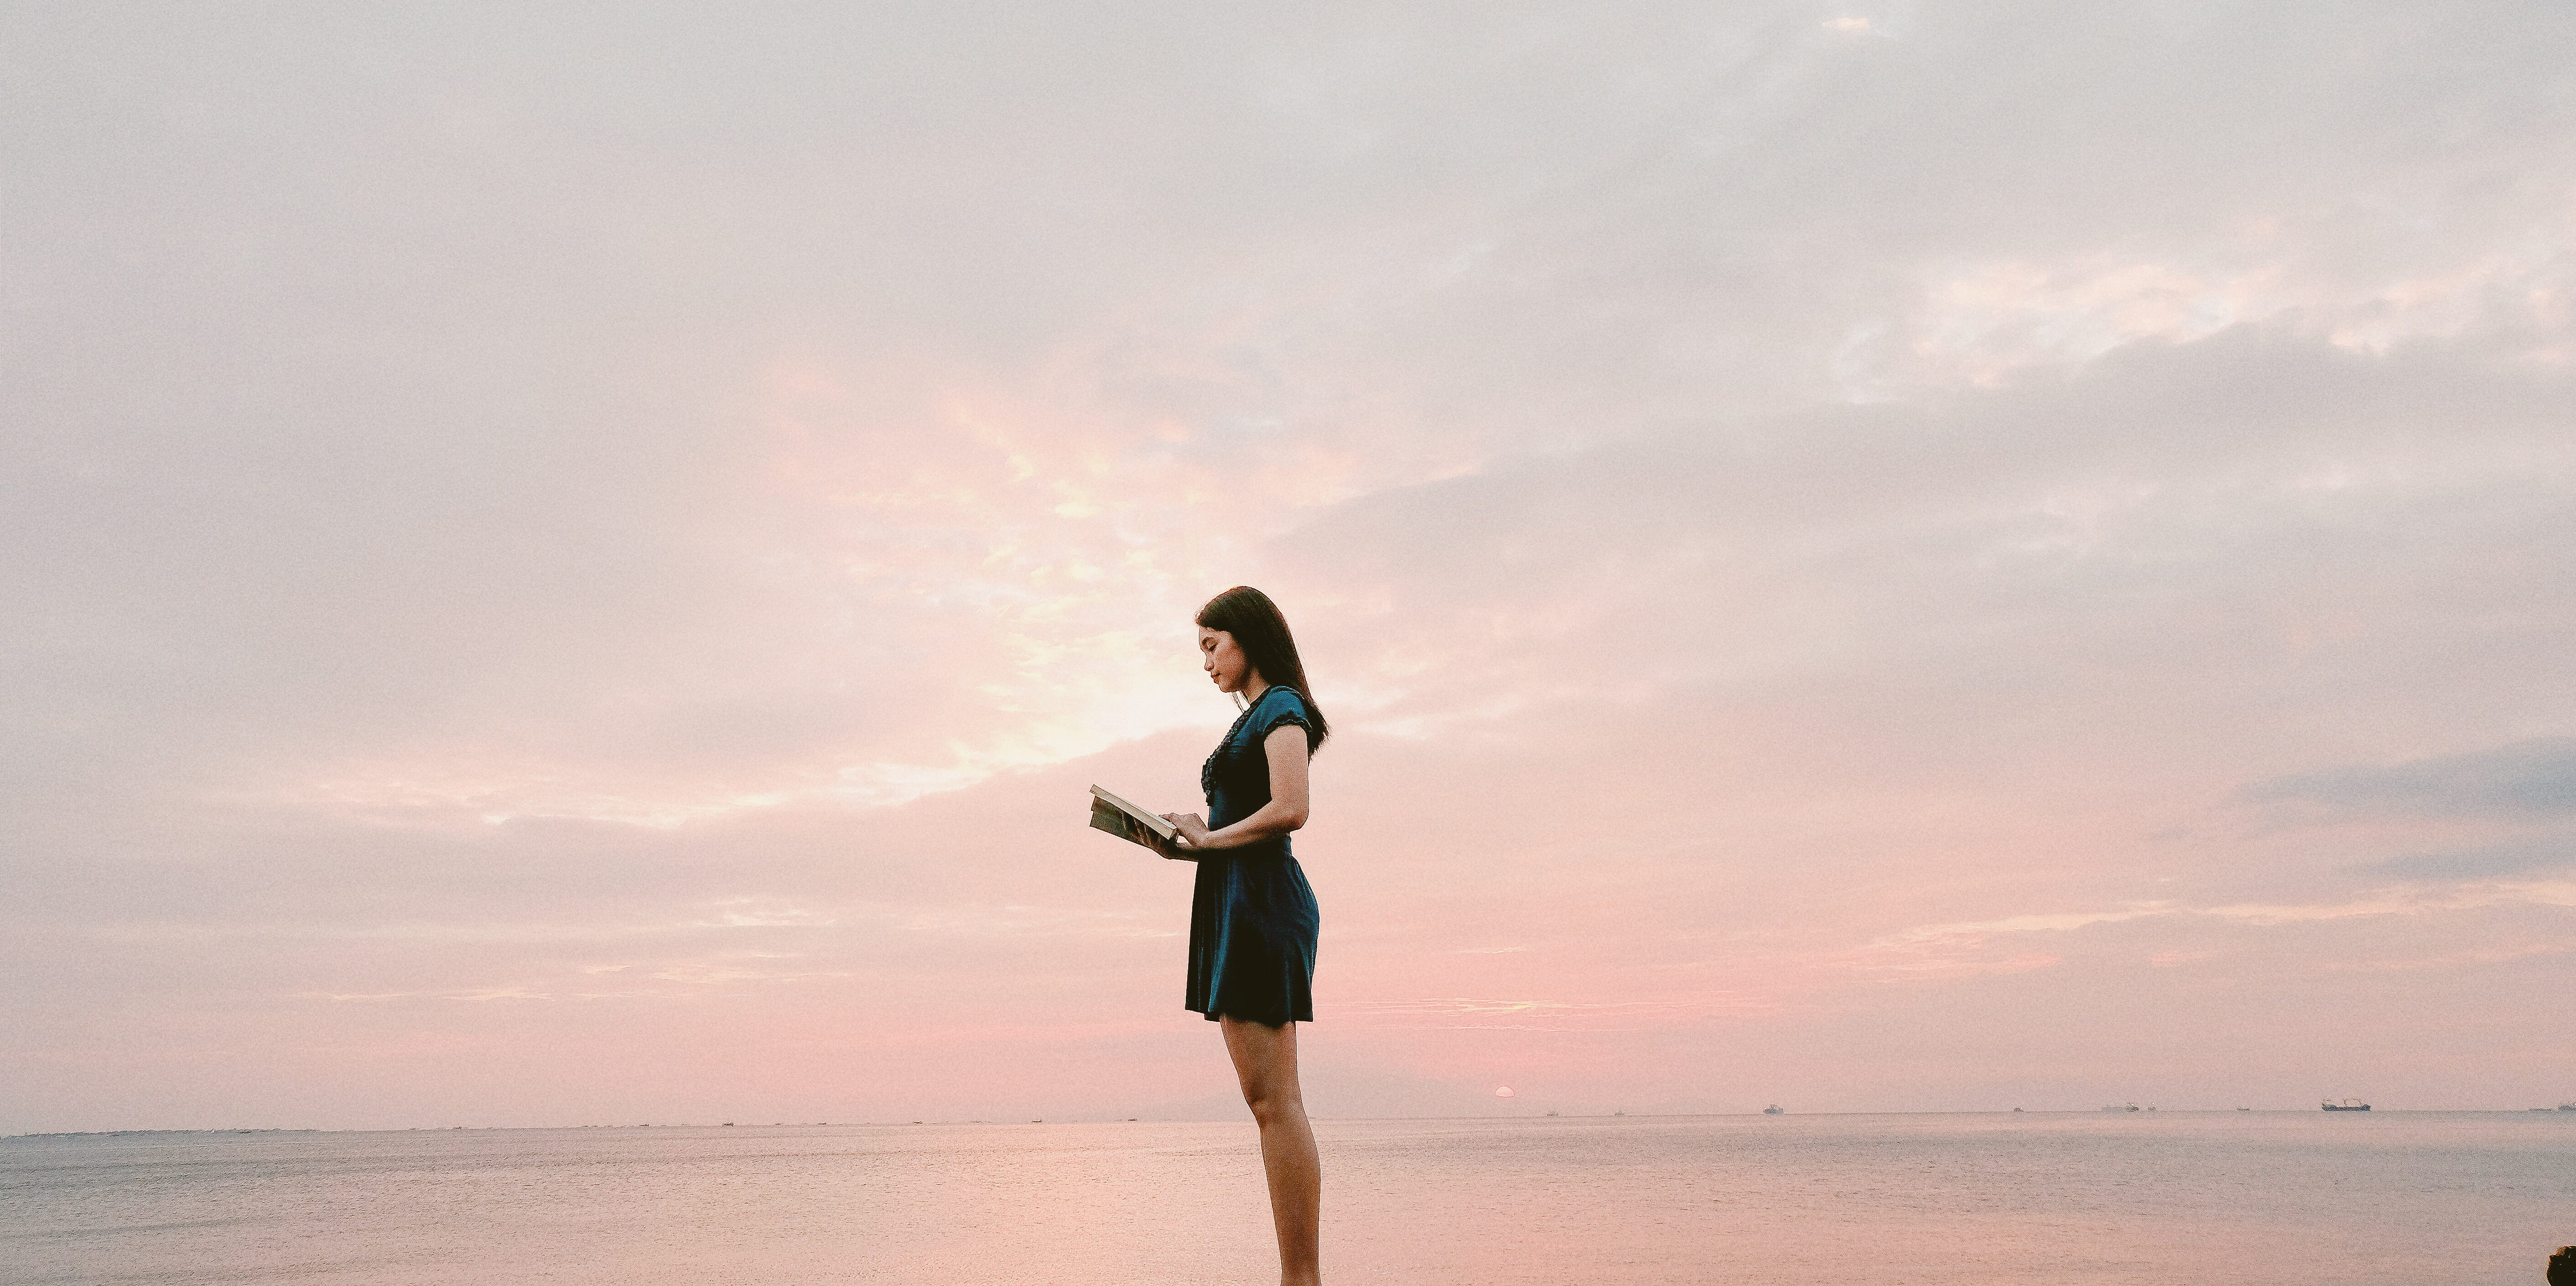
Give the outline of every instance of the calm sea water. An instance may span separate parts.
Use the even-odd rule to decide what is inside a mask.
[[[2549,1248],[2576,1241],[2576,1114],[2328,1114],[2312,1112],[1428,1120],[1318,1123],[1327,1170],[1326,1275],[1341,1283],[1920,1283],[2525,1285],[2539,1282]],[[1150,1123],[102,1136],[0,1140],[0,1283],[762,1283],[1262,1283],[1276,1281],[1266,1204],[1250,1125]]]

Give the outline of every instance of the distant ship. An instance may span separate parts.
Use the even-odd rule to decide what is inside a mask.
[[[2576,1112],[2576,1102],[2569,1102],[2558,1105],[2557,1110],[2561,1111]]]
[[[1777,1104],[1766,1106],[1762,1114],[1769,1115],[1780,1115],[1784,1114],[1784,1109]]]
[[[2101,1110],[2105,1112],[2119,1113],[2124,1112],[2139,1112],[2139,1107],[2133,1103],[2104,1105]]]
[[[2330,1112],[2349,1111],[2367,1112],[2371,1110],[2371,1105],[2356,1098],[2345,1098],[2339,1102],[2329,1101],[2320,1102],[2322,1110]]]

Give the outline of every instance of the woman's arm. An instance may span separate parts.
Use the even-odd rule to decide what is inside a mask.
[[[1246,846],[1295,831],[1307,823],[1309,808],[1309,752],[1306,729],[1302,725],[1284,724],[1272,730],[1262,743],[1269,768],[1271,800],[1256,811],[1221,830],[1209,831],[1198,814],[1164,815],[1177,826],[1190,844],[1179,853],[1197,849],[1219,850]]]

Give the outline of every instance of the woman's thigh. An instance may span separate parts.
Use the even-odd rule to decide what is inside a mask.
[[[1300,1097],[1296,1058],[1296,1023],[1290,1022],[1274,1027],[1221,1014],[1219,1025],[1247,1102]]]

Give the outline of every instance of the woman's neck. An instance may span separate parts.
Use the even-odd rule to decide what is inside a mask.
[[[1248,679],[1243,690],[1248,704],[1256,702],[1264,695],[1271,685],[1256,673]]]

